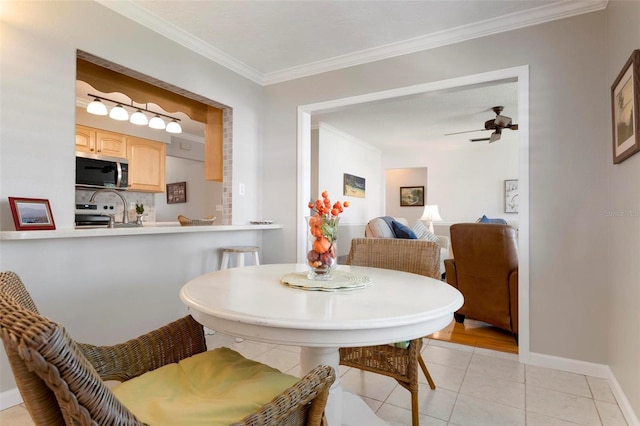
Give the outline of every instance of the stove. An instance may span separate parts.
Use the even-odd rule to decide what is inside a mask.
[[[115,205],[104,203],[77,203],[75,211],[75,221],[76,227],[101,226],[107,227],[109,222],[109,217],[108,215],[116,213],[115,209]]]

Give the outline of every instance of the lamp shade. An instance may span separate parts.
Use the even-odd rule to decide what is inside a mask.
[[[180,125],[177,121],[173,120],[166,125],[166,131],[169,133],[177,134],[182,133],[182,129]]]
[[[427,221],[431,222],[436,221],[441,221],[443,220],[441,216],[440,215],[439,210],[437,205],[426,205],[422,216],[420,219],[422,221]]]
[[[420,219],[422,221],[429,221],[429,231],[434,234],[433,221],[441,221],[443,220],[440,215],[437,205],[426,205],[423,214]]]
[[[94,115],[100,115],[104,116],[108,114],[107,108],[104,103],[103,103],[98,99],[96,98],[95,100],[88,104],[87,108],[87,112]]]
[[[133,124],[140,125],[146,125],[148,124],[148,120],[147,116],[138,109],[137,111],[132,114],[130,118],[130,122]]]
[[[157,115],[156,115],[149,120],[149,127],[155,129],[165,129],[166,125],[163,119]]]
[[[114,108],[112,108],[109,114],[109,117],[116,120],[123,121],[127,120],[129,119],[129,115],[127,111],[123,108],[121,104],[117,104]]]

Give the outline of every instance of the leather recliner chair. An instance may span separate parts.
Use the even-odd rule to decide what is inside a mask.
[[[454,315],[457,322],[462,323],[465,317],[482,321],[513,333],[517,342],[518,326],[518,260],[515,228],[508,225],[476,223],[459,223],[451,226],[450,230],[453,259],[445,259],[446,279],[448,283],[459,290],[464,296],[464,305]]]

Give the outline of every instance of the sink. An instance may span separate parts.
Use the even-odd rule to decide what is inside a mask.
[[[130,222],[132,223],[115,223],[115,228],[125,228],[142,227],[142,225],[134,222]]]

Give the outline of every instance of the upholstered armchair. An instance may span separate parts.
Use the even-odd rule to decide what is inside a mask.
[[[446,277],[447,282],[458,289],[464,296],[464,305],[455,314],[456,321],[462,323],[466,317],[482,321],[513,333],[517,342],[518,326],[518,256],[515,229],[509,225],[481,223],[461,223],[450,226],[450,230],[453,259],[445,259]]]

